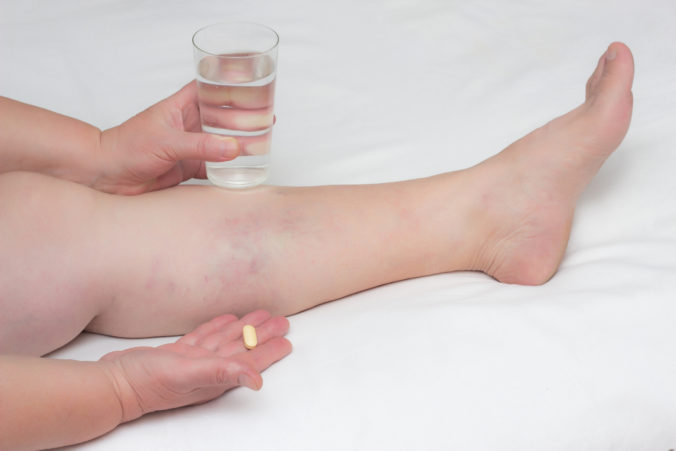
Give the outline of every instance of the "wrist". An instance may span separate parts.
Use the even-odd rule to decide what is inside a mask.
[[[116,360],[99,360],[97,363],[103,373],[109,381],[111,389],[119,402],[120,408],[120,424],[134,420],[146,413],[140,403],[136,392],[131,384],[128,380],[123,369]]]
[[[120,168],[116,163],[119,158],[119,149],[120,125],[101,131],[100,130],[96,156],[94,160],[97,169],[96,174],[92,179],[88,186],[97,190],[109,193],[117,193],[119,188],[120,174],[119,172]]]
[[[102,153],[101,148],[101,130],[89,124],[83,123],[77,124],[79,129],[76,135],[70,140],[66,140],[65,144],[70,147],[64,147],[55,152],[56,160],[47,163],[48,167],[45,171],[40,171],[56,177],[78,183],[79,184],[91,187],[96,179],[100,176],[100,162]]]
[[[114,128],[104,130],[96,129],[96,139],[91,141],[93,142],[91,151],[89,155],[88,162],[87,175],[86,179],[81,180],[80,183],[92,188],[101,190],[98,187],[105,178],[105,157],[108,153],[109,142],[110,138],[110,133]]]

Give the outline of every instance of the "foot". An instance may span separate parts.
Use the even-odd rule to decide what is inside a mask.
[[[630,122],[632,107],[633,58],[630,51],[623,43],[613,43],[601,57],[586,87],[586,101],[579,107],[541,127],[508,147],[500,153],[468,171],[473,172],[479,182],[473,189],[480,197],[478,204],[482,217],[482,236],[486,237],[477,252],[474,267],[492,276],[501,282],[534,285],[544,283],[552,277],[561,262],[567,244],[577,198],[607,158],[617,147],[625,136]]]

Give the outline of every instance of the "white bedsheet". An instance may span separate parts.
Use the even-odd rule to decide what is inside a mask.
[[[612,40],[623,40],[633,49],[636,62],[634,118],[625,141],[601,170],[580,200],[567,254],[556,277],[540,287],[505,286],[480,273],[461,272],[405,281],[373,289],[290,317],[293,354],[264,373],[265,386],[259,394],[241,388],[205,405],[150,415],[77,448],[91,450],[147,449],[352,450],[666,450],[676,447],[676,121],[676,3],[672,0],[533,1],[355,0],[325,2],[308,0],[272,1],[34,1],[2,0],[0,7],[0,94],[80,118],[102,128],[111,127],[173,92],[192,78],[191,34],[202,25],[224,20],[248,20],[272,25],[281,35],[271,184],[292,185],[381,182],[422,176],[475,164],[541,124],[582,102],[585,83],[599,56]],[[125,340],[85,334],[52,356],[92,360],[111,350],[171,339]]]

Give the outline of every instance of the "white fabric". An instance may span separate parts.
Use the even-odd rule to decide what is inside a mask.
[[[369,290],[290,317],[293,354],[264,373],[265,387],[258,393],[239,388],[208,404],[148,416],[80,447],[89,450],[149,449],[404,450],[418,449],[507,450],[665,450],[676,447],[676,200],[676,49],[673,32],[676,16],[674,0],[527,1],[353,0],[322,2],[309,0],[229,2],[217,1],[3,1],[0,5],[0,94],[83,119],[102,128],[113,126],[175,91],[192,78],[191,33],[202,25],[225,20],[246,20],[269,24],[281,35],[271,183],[285,185],[381,182],[422,176],[472,165],[583,100],[585,83],[601,53],[612,40],[622,40],[631,46],[636,59],[635,108],[631,129],[618,151],[610,158],[580,200],[567,253],[558,275],[542,287],[505,286],[480,273],[460,272],[401,282]],[[93,360],[112,350],[171,339],[124,340],[85,334],[52,356]]]

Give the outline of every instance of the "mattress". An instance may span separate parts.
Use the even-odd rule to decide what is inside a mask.
[[[305,0],[236,2],[194,1],[62,0],[58,2],[5,0],[0,5],[0,94],[76,117],[102,128],[114,126],[170,94],[193,78],[191,35],[198,28],[217,21],[244,20],[268,24],[281,35],[270,184],[299,186],[385,182],[419,177],[475,165],[533,129],[583,102],[585,82],[607,44],[618,39],[628,44],[635,56],[634,113],[629,133],[580,198],[567,251],[557,275],[545,285],[532,287],[502,284],[479,272],[457,272],[398,282],[361,292],[289,317],[293,354],[266,371],[260,393],[238,388],[207,404],[149,415],[72,449],[93,450],[145,449],[350,450],[666,450],[676,448],[676,176],[676,48],[673,31],[676,5],[672,0],[533,1],[353,0],[326,2]],[[122,339],[85,333],[49,357],[94,360],[112,350],[165,343],[176,338]]]

